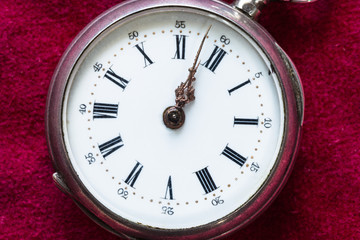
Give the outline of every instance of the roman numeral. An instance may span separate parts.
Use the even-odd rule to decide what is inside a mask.
[[[123,142],[120,135],[100,145],[99,146],[100,151],[104,158],[105,158],[117,150],[124,146]]]
[[[173,196],[173,192],[172,183],[171,176],[169,176],[167,185],[164,199],[174,200]]]
[[[234,121],[234,125],[258,125],[259,121],[258,117],[257,119],[252,119],[240,118],[236,118],[235,116]]]
[[[138,161],[126,179],[125,182],[127,184],[134,188],[134,185],[143,168],[143,164],[142,166]]]
[[[93,119],[113,118],[116,118],[118,113],[118,104],[97,103],[94,103],[93,114]]]
[[[145,65],[144,68],[154,63],[145,52],[144,47],[144,42],[142,42],[136,45],[135,46],[143,56],[144,57],[144,61]]]
[[[123,78],[118,75],[110,68],[108,68],[110,69],[106,72],[104,77],[109,80],[116,84],[116,85],[120,87],[124,90],[129,82],[129,81]]]
[[[270,69],[268,71],[268,75],[270,75],[274,73],[275,73],[275,69],[273,65],[271,63]]]
[[[207,168],[207,167],[199,171],[195,172],[197,177],[201,184],[206,194],[207,194],[217,189],[218,188],[215,183],[210,174]]]
[[[244,165],[247,159],[247,158],[244,157],[236,152],[232,149],[230,147],[226,146],[226,147],[221,154],[225,156],[229,159],[237,164],[241,167]]]
[[[215,46],[215,48],[212,53],[208,59],[202,66],[204,66],[210,70],[215,73],[215,71],[223,59],[224,57],[227,53],[226,51],[222,49],[217,46]]]
[[[173,59],[185,59],[185,55],[186,39],[187,36],[183,35],[175,35],[176,39],[176,50],[175,55]]]
[[[249,78],[248,80],[244,82],[229,90],[228,91],[230,96],[231,94],[231,93],[247,85],[247,84],[251,84],[251,82]]]

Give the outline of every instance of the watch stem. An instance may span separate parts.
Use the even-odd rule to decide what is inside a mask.
[[[166,127],[173,129],[177,129],[181,127],[184,124],[185,120],[185,114],[182,108],[174,106],[172,106],[167,108],[166,108],[163,114],[163,120]]]

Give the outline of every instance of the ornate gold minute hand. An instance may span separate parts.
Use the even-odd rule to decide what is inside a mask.
[[[203,38],[199,48],[196,55],[193,65],[189,70],[189,74],[186,81],[181,83],[175,91],[176,99],[175,98],[176,106],[177,107],[183,108],[187,103],[188,103],[194,100],[195,100],[195,90],[192,84],[196,80],[195,75],[200,64],[200,60],[198,63],[199,56],[203,47],[206,38],[212,26],[210,26],[207,31]]]
[[[166,108],[163,114],[163,120],[166,127],[173,129],[178,129],[184,124],[185,120],[185,114],[183,108],[186,104],[194,100],[195,100],[195,90],[192,83],[196,80],[195,75],[200,64],[199,57],[205,41],[212,26],[210,26],[207,31],[203,38],[199,48],[196,55],[194,62],[192,66],[189,70],[189,74],[185,82],[182,82],[175,91],[176,99],[175,98],[176,105]]]

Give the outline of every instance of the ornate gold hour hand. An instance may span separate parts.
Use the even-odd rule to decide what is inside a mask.
[[[164,123],[168,128],[175,129],[179,128],[184,124],[185,120],[185,114],[183,108],[186,104],[190,102],[195,100],[195,90],[192,83],[196,80],[195,75],[200,64],[199,57],[205,41],[212,26],[210,26],[207,31],[203,38],[194,60],[193,66],[189,69],[189,74],[185,82],[182,82],[175,91],[176,100],[175,98],[176,105],[169,107],[164,111],[163,115],[163,119]]]
[[[195,75],[200,64],[199,57],[200,54],[207,36],[212,26],[210,26],[207,31],[203,38],[194,60],[193,66],[189,69],[189,73],[188,77],[186,81],[181,83],[179,87],[175,90],[176,100],[175,98],[176,106],[182,108],[188,103],[194,100],[195,100],[195,90],[192,84],[196,80]]]

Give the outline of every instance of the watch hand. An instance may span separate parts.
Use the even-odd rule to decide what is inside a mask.
[[[178,129],[184,124],[185,120],[185,114],[183,108],[186,104],[196,99],[194,94],[195,90],[192,84],[196,80],[195,75],[200,64],[199,57],[205,41],[212,26],[210,26],[207,31],[203,38],[194,60],[193,66],[189,70],[189,74],[186,81],[181,83],[175,91],[176,99],[175,98],[176,105],[167,108],[163,113],[163,120],[166,127],[173,129]]]
[[[207,31],[203,38],[199,48],[196,55],[193,65],[189,70],[189,74],[186,81],[181,83],[179,87],[175,90],[176,100],[175,98],[176,106],[181,108],[185,106],[185,104],[186,104],[194,100],[195,100],[195,90],[192,84],[196,80],[195,75],[199,66],[201,61],[198,62],[199,56],[203,47],[206,38],[212,26],[210,26]]]

